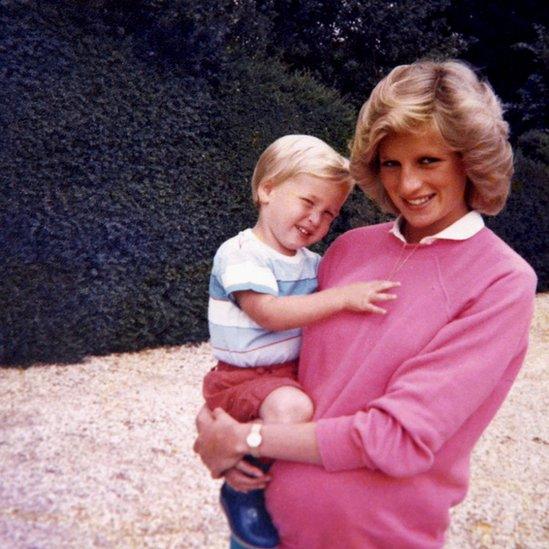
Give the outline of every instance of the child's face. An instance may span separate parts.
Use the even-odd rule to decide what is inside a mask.
[[[339,212],[349,193],[349,189],[343,185],[339,185],[331,181],[322,179],[306,174],[300,174],[276,186],[272,186],[268,181],[259,187],[258,192],[260,203],[259,219],[254,231],[265,243],[282,254],[289,255],[294,255],[299,248],[312,245],[322,239],[327,233],[333,220],[338,216]]]

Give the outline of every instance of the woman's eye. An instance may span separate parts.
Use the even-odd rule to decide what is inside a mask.
[[[435,157],[422,157],[419,162],[420,164],[427,165],[435,163],[439,161],[439,159]]]
[[[398,162],[394,160],[385,160],[381,162],[381,167],[384,168],[392,168],[398,166]]]

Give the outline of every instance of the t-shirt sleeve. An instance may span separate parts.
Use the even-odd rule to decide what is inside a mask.
[[[277,281],[267,259],[244,249],[236,249],[226,246],[219,249],[214,259],[210,292],[213,297],[233,299],[234,292],[250,290],[256,292],[277,296],[279,292]]]
[[[519,271],[510,274],[496,281],[458,315],[443,326],[421,353],[407,360],[395,371],[383,395],[369,404],[368,408],[349,416],[318,420],[316,432],[322,461],[327,470],[334,471],[364,467],[380,470],[391,476],[400,477],[410,476],[429,470],[433,463],[437,452],[460,428],[466,421],[476,421],[475,413],[487,402],[494,391],[499,391],[502,399],[508,391],[525,356],[535,293],[535,277],[531,272]],[[501,399],[494,410],[484,410],[482,414],[494,414]],[[478,425],[480,433],[485,425]]]

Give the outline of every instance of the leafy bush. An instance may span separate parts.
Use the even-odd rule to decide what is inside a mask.
[[[209,261],[220,242],[255,221],[248,184],[255,161],[263,148],[276,137],[291,132],[312,133],[343,147],[354,114],[339,98],[306,76],[288,76],[281,65],[245,58],[224,59],[214,77],[202,78],[184,65],[145,56],[146,50],[133,34],[115,31],[92,11],[56,8],[55,2],[15,4],[0,14],[2,98],[9,107],[2,115],[0,230],[2,253],[0,292],[4,318],[0,328],[0,363],[23,364],[38,361],[73,361],[87,355],[207,339],[206,308]]]
[[[263,57],[268,48],[260,43],[268,28],[269,3],[250,0],[192,4],[187,0],[103,0],[72,2],[20,0],[0,0],[0,102],[4,107],[0,112],[0,249],[0,301],[4,320],[0,325],[0,364],[75,361],[85,356],[207,339],[206,312],[208,276],[211,258],[222,241],[255,222],[256,213],[250,199],[249,180],[258,155],[273,139],[288,133],[308,133],[321,137],[344,153],[356,114],[349,104],[305,73],[290,73],[280,61]],[[540,131],[523,134],[517,147],[515,187],[505,211],[488,223],[533,264],[540,278],[540,289],[548,289],[544,239],[547,227],[547,133]],[[328,241],[348,228],[385,219],[357,190],[341,214]]]
[[[547,213],[549,209],[549,176],[547,168],[549,164],[549,134],[545,131],[532,130],[524,134],[519,138],[515,154],[515,174],[511,192],[505,208],[499,215],[488,220],[488,225],[530,263],[538,275],[538,291],[545,291],[549,289],[549,264],[547,250],[547,239],[549,224]]]

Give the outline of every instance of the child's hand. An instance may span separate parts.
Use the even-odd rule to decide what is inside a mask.
[[[225,472],[224,476],[227,483],[236,490],[243,492],[247,492],[251,490],[265,489],[271,478],[268,474],[263,473],[259,468],[252,465],[243,459],[237,463],[234,467]]]
[[[344,309],[356,312],[370,312],[374,313],[385,314],[386,310],[374,304],[373,302],[394,300],[397,296],[394,294],[385,292],[388,290],[400,286],[400,283],[386,280],[375,280],[373,281],[356,283],[338,288],[341,293],[344,305]]]

